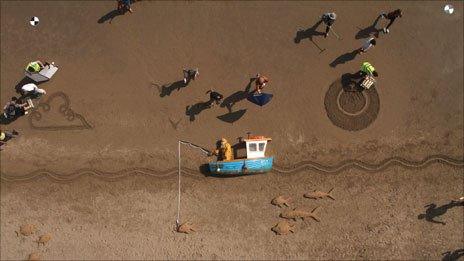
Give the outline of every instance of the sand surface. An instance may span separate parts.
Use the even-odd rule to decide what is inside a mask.
[[[48,91],[34,113],[0,127],[7,130],[16,129],[22,134],[1,148],[1,259],[25,259],[30,252],[38,251],[44,259],[427,259],[441,259],[443,252],[464,249],[464,208],[457,205],[435,219],[447,224],[436,224],[418,218],[431,203],[442,206],[464,195],[463,159],[464,155],[463,4],[455,1],[455,14],[445,15],[442,2],[281,2],[193,2],[142,1],[133,4],[134,13],[107,18],[115,14],[113,1],[49,2],[1,1],[1,61],[0,98],[2,106],[9,100],[24,77],[23,69],[28,62],[37,59],[55,62],[60,69],[51,80],[38,86]],[[198,225],[199,231],[190,235],[176,234],[173,230],[177,212],[177,140],[183,139],[210,149],[221,136],[233,141],[247,132],[273,137],[269,153],[275,156],[276,170],[268,174],[228,179],[207,177],[198,170],[200,165],[213,160],[192,149],[182,148],[183,177],[181,220],[190,220]],[[366,107],[367,118],[361,120],[357,132],[333,123],[337,117],[327,117],[338,97],[331,93],[346,73],[356,73],[363,61],[370,61],[380,74],[374,93],[342,97],[345,110],[355,111]],[[280,194],[292,195],[295,207],[311,208],[320,205],[321,222],[298,220],[295,234],[277,237],[270,229],[279,219],[280,209],[270,204],[271,199]],[[375,47],[351,60],[353,51],[362,45],[362,37],[381,11],[402,8],[405,14],[393,24],[388,35],[380,34]],[[243,92],[258,71],[271,79],[265,90],[275,96],[267,106],[259,107],[243,99]],[[320,14],[331,9],[339,15],[333,29],[342,38],[315,36],[295,42],[298,29],[308,35]],[[221,92],[233,111],[246,110],[245,114],[232,124],[216,118],[229,112],[225,105],[199,111],[197,104],[209,99],[205,92],[210,89]],[[352,165],[330,174],[301,164],[305,160],[330,168],[351,160],[359,160],[373,165],[380,164],[378,170],[369,171]],[[303,193],[316,189],[327,190],[333,187],[336,201],[303,199]],[[181,87],[182,68],[200,68],[200,77],[185,87]],[[40,230],[31,237],[17,237],[14,231],[26,223],[35,223]],[[52,233],[54,239],[39,248],[33,240],[46,231]],[[413,164],[382,164],[393,157],[405,159]],[[28,22],[32,15],[40,18],[40,25],[32,28]],[[378,27],[385,26],[386,20],[379,20]]]

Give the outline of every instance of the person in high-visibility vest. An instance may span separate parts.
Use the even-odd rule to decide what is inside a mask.
[[[371,75],[375,77],[378,77],[378,74],[373,66],[368,62],[363,62],[360,69],[359,74],[363,77],[369,75]]]
[[[37,73],[41,71],[44,67],[44,66],[48,66],[50,64],[47,62],[43,63],[40,61],[33,61],[28,64],[25,69],[29,72],[32,73]]]

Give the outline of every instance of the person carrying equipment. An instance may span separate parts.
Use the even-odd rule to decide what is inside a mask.
[[[326,13],[322,15],[321,19],[324,23],[326,25],[326,29],[324,37],[326,38],[328,35],[329,31],[331,27],[335,21],[337,16],[335,16],[337,15],[333,12],[329,13]]]
[[[231,145],[228,142],[225,138],[222,138],[220,148],[215,150],[214,151],[212,154],[218,156],[218,160],[221,161],[229,161],[233,160],[233,154]]]

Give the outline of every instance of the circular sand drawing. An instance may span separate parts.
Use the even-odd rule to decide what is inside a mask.
[[[361,91],[356,88],[356,82],[352,80],[351,75],[343,75],[345,76],[331,84],[325,96],[324,102],[327,114],[333,124],[343,129],[351,131],[357,131],[367,128],[377,118],[380,107],[380,102],[378,94],[375,88]]]

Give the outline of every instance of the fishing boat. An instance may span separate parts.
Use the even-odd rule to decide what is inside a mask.
[[[217,161],[209,163],[209,170],[212,175],[243,175],[268,172],[272,169],[273,161],[273,157],[266,157],[265,154],[268,142],[272,140],[271,138],[267,138],[263,136],[249,136],[245,139],[240,139],[240,143],[233,147],[234,156],[234,160],[226,161]],[[240,150],[245,150],[246,154],[241,156],[240,154]]]

